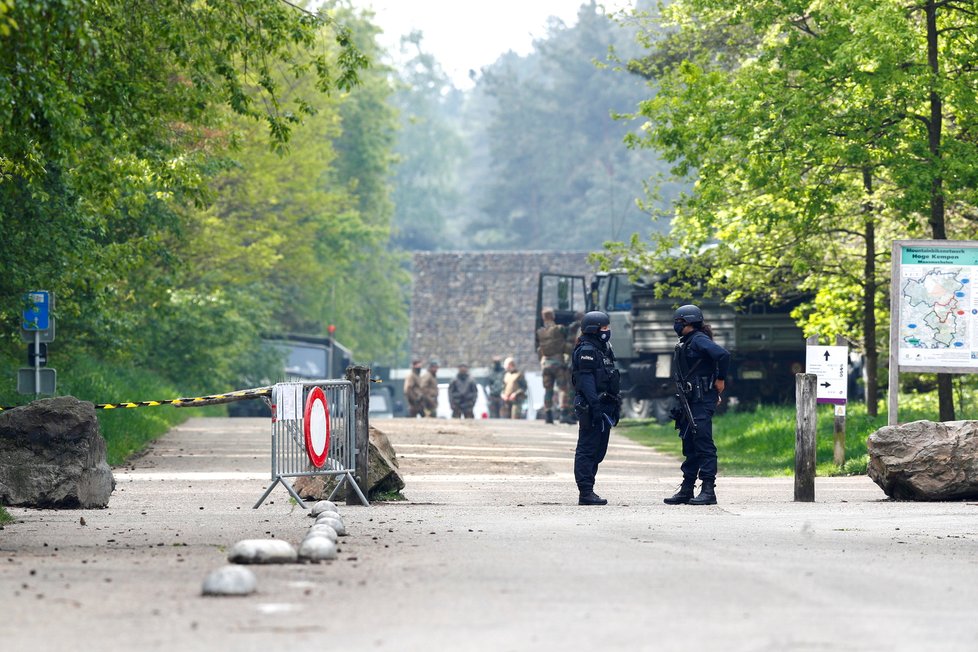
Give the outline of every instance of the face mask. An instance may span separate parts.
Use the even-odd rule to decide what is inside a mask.
[[[686,325],[685,323],[677,321],[678,322],[674,322],[674,329],[677,335],[681,337],[682,336],[682,332]]]
[[[602,342],[606,342],[610,341],[611,335],[611,329],[604,331],[598,331],[599,338]]]

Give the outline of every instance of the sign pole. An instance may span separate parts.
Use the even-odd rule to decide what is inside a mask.
[[[888,367],[888,426],[898,425],[899,358],[900,287],[900,256],[903,248],[899,241],[894,241],[892,245],[891,260],[892,267],[891,276],[890,303],[890,339]]]
[[[841,405],[835,405],[834,428],[834,463],[841,467],[845,462],[846,421],[846,404]],[[841,335],[836,335],[836,346],[844,346],[847,344],[845,340]],[[845,381],[848,385],[848,376]]]
[[[41,382],[40,377],[41,373],[40,366],[40,331],[34,331],[34,388],[35,398],[39,398],[41,391]]]

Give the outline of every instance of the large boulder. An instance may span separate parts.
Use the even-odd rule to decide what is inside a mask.
[[[0,413],[0,505],[54,508],[104,508],[116,484],[106,460],[106,445],[100,431],[93,404],[67,396],[34,401],[28,405]]]
[[[933,422],[929,421],[916,421],[906,424],[884,427],[871,434],[868,440],[869,465],[868,474],[891,498],[902,500],[958,500],[978,497],[978,421]]]
[[[371,426],[369,430],[367,495],[368,499],[383,493],[398,491],[404,488],[405,484],[399,472],[396,453],[386,434]],[[308,500],[319,500],[328,498],[338,482],[336,476],[301,476],[292,485],[301,498]]]

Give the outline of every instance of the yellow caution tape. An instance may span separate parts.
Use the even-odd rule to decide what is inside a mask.
[[[123,408],[124,409],[165,405],[172,405],[176,407],[199,407],[242,400],[247,400],[271,395],[271,387],[262,387],[200,397],[142,401],[127,401],[112,403],[98,403],[93,406],[97,409],[103,409],[107,410]],[[9,410],[23,406],[9,406],[7,407],[0,407],[0,411]]]

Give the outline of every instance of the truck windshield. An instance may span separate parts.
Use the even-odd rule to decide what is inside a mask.
[[[291,375],[317,379],[326,377],[327,353],[324,348],[299,344],[277,344],[279,348],[284,349],[288,356],[285,372]]]
[[[630,311],[632,307],[632,285],[626,274],[611,274],[599,279],[598,292],[599,309],[608,312]]]

